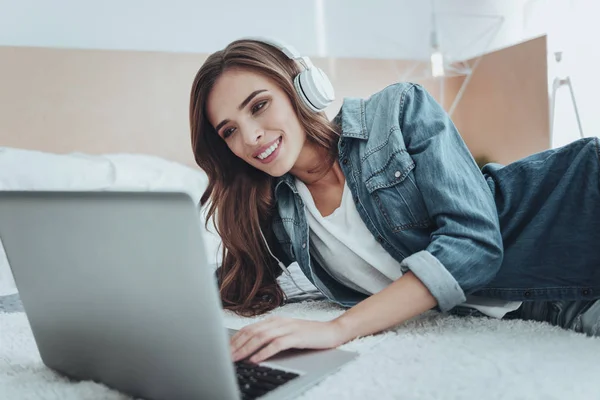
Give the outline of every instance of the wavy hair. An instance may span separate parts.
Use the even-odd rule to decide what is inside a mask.
[[[276,280],[282,271],[270,256],[260,234],[261,229],[272,250],[278,245],[271,228],[273,216],[277,212],[273,192],[275,178],[255,168],[235,155],[211,125],[206,114],[207,99],[217,79],[230,68],[247,70],[260,74],[273,81],[286,93],[309,141],[325,151],[329,162],[322,163],[319,169],[329,169],[337,157],[338,129],[323,112],[315,113],[302,102],[293,85],[293,79],[301,70],[299,65],[276,48],[262,42],[251,40],[238,40],[231,43],[224,49],[211,54],[197,72],[191,89],[189,114],[191,133],[191,142],[196,162],[208,175],[208,186],[201,199],[201,206],[209,203],[206,219],[206,225],[211,218],[223,244],[222,255],[223,263],[217,270],[220,297],[224,308],[245,316],[262,314],[283,304],[285,297]]]

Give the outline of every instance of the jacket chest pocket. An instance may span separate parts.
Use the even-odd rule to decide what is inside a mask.
[[[416,185],[413,171],[415,167],[414,162],[405,149],[399,149],[391,154],[388,160],[382,163],[383,167],[366,179],[365,184],[374,205],[378,209],[389,228],[395,233],[409,229],[430,227],[432,223],[430,219],[420,191]]]

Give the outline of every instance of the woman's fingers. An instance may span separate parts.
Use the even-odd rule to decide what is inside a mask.
[[[278,325],[281,318],[276,317],[272,317],[256,323],[244,327],[239,330],[230,340],[230,344],[232,353],[241,347],[257,333],[262,330],[268,328],[272,326]]]
[[[231,346],[232,356],[234,362],[247,357],[251,355],[270,342],[281,336],[285,335],[291,331],[291,325],[289,321],[278,319],[273,319],[245,327],[241,330],[233,337]]]
[[[273,318],[244,328],[233,338],[232,355],[235,361],[251,356],[249,362],[258,363],[282,351],[293,348],[325,349],[335,347],[345,342],[344,337],[339,325],[331,321],[323,322],[284,318]]]
[[[280,336],[273,340],[266,346],[255,354],[250,358],[250,362],[255,363],[259,363],[282,351],[286,350],[290,348],[294,347],[294,340],[293,333],[288,334]]]

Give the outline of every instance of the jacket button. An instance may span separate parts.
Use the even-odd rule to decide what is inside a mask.
[[[525,297],[529,297],[531,296],[531,292],[528,290],[523,293]]]
[[[302,245],[302,248],[305,249],[306,247],[306,243],[305,241]]]
[[[590,293],[591,292],[590,289],[583,289],[582,292],[583,295],[588,296]]]
[[[341,162],[345,165],[348,163],[348,159],[346,158]]]
[[[381,243],[383,242],[383,238],[382,236],[378,236],[377,239],[378,242]]]
[[[399,178],[401,175],[400,171],[396,171],[394,175],[396,178]]]

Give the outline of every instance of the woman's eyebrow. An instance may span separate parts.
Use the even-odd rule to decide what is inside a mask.
[[[266,91],[266,89],[261,89],[253,92],[238,106],[238,110],[242,110],[255,96],[261,93]]]
[[[266,91],[266,89],[259,89],[261,90],[256,90],[251,93],[238,107],[238,110],[242,110],[255,96],[261,93]],[[223,126],[229,122],[231,120],[225,119],[216,126],[215,129],[218,132],[221,128]]]

